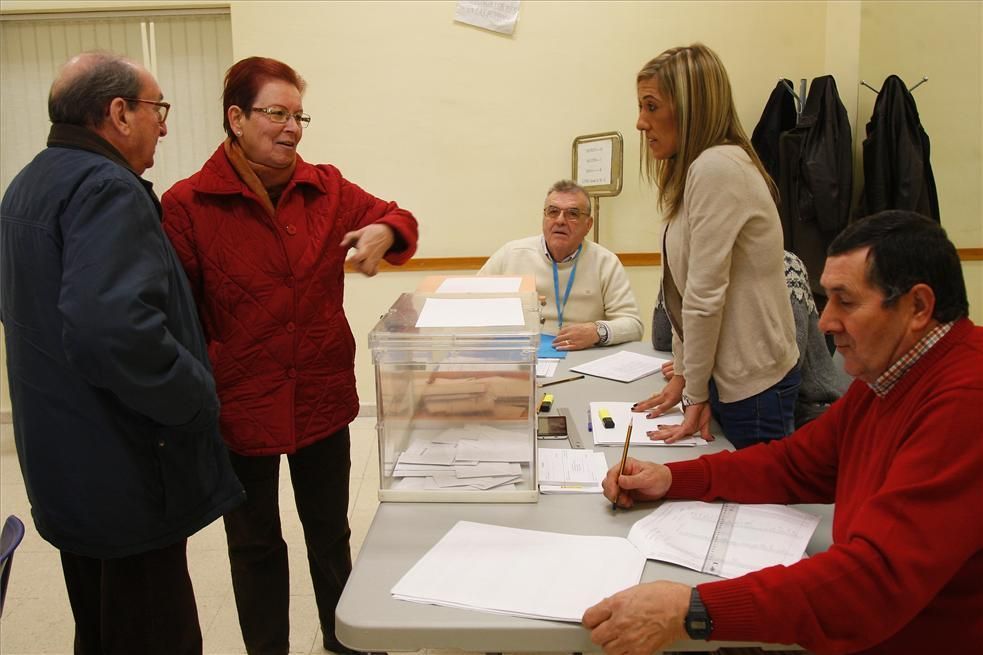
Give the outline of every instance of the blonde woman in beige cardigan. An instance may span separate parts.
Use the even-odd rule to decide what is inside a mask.
[[[635,406],[656,416],[683,402],[685,417],[682,425],[663,428],[648,435],[671,442],[698,431],[708,437],[711,413],[732,443],[738,448],[790,434],[794,429],[794,408],[800,380],[794,322],[784,279],[782,230],[775,200],[778,193],[753,150],[737,116],[727,74],[717,55],[703,44],[669,49],[645,65],[637,77],[639,112],[637,125],[643,141],[648,174],[660,190],[660,207],[666,221],[663,243],[665,305],[673,325],[674,376],[663,390]]]

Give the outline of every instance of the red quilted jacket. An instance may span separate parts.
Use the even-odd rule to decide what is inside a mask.
[[[331,434],[351,422],[358,410],[354,371],[355,342],[343,310],[344,259],[347,251],[339,245],[345,233],[375,223],[390,225],[405,247],[386,256],[388,262],[401,265],[415,252],[418,235],[416,219],[408,212],[369,194],[347,180],[331,165],[310,165],[298,159],[295,173],[280,197],[275,217],[270,218],[253,192],[240,179],[220,146],[198,173],[175,184],[163,197],[164,227],[183,263],[196,299],[221,402],[221,432],[230,450],[243,455],[267,455],[293,452]]]

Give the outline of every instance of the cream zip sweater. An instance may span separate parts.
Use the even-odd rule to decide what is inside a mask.
[[[575,261],[579,261],[570,294],[564,310],[564,324],[604,321],[611,332],[607,346],[642,339],[643,329],[636,301],[625,270],[616,255],[598,244],[585,240],[578,259],[558,264],[559,292],[562,300]],[[508,242],[492,255],[480,270],[478,275],[535,275],[537,293],[546,297],[546,303],[542,310],[544,321],[543,332],[555,335],[559,329],[552,261],[544,251],[542,235]]]

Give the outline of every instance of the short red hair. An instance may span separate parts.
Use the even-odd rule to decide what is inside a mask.
[[[306,87],[306,82],[291,66],[274,59],[263,57],[249,57],[234,64],[225,75],[223,98],[223,126],[228,136],[234,136],[228,118],[228,109],[234,105],[240,107],[247,117],[251,112],[253,103],[261,87],[270,80],[281,80],[295,86],[302,95]]]

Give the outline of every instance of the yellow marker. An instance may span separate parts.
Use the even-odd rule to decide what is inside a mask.
[[[605,408],[600,408],[598,412],[600,418],[601,418],[604,428],[610,429],[615,427],[615,423],[609,412]]]
[[[539,412],[549,412],[552,406],[554,399],[553,394],[546,393],[543,397],[540,404],[539,408]]]

